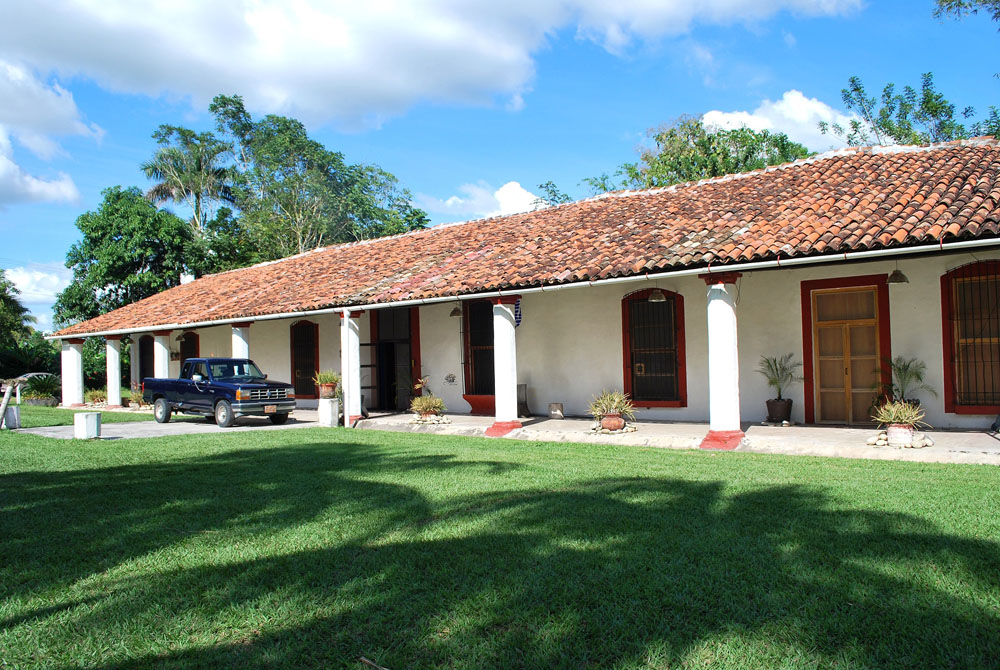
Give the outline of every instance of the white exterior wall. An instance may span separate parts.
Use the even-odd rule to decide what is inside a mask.
[[[421,350],[421,374],[425,377],[429,377],[429,385],[432,392],[443,399],[449,412],[467,413],[472,409],[462,397],[464,382],[464,371],[462,366],[463,346],[461,331],[463,318],[448,316],[457,303],[445,303],[421,306],[419,310]],[[449,382],[449,375],[453,376],[453,380]]]

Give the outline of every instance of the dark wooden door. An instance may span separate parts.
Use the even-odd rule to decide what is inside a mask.
[[[301,321],[291,325],[291,356],[293,383],[297,398],[314,398],[318,396],[314,378],[318,370],[319,359],[318,352],[318,324],[307,321]]]
[[[139,370],[140,384],[142,379],[154,376],[154,338],[148,334],[140,338],[139,343]]]

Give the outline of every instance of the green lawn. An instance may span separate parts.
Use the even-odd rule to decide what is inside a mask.
[[[360,668],[362,656],[394,670],[419,667],[477,668],[934,667],[997,667],[1000,649],[1000,468],[520,442],[327,429],[300,429],[84,443],[0,434],[0,668],[144,668],[149,667]]]
[[[73,425],[73,415],[82,411],[96,411],[87,409],[65,409],[23,405],[21,409],[22,428],[30,428],[50,426]],[[115,423],[149,421],[153,420],[152,413],[101,411],[102,417],[102,423]],[[195,418],[181,415],[170,420],[183,420]]]

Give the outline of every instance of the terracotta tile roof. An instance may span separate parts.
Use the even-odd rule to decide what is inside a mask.
[[[440,226],[399,236],[325,248],[278,261],[204,277],[59,332],[63,336],[160,325],[193,323],[328,308],[559,284],[691,267],[729,265],[761,260],[926,244],[969,238],[998,236],[1000,232],[1000,145],[990,137],[926,147],[848,149],[752,173],[638,192],[618,192],[534,212]]]

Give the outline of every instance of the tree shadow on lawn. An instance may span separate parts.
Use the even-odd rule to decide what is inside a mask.
[[[128,649],[129,658],[106,659],[106,668],[175,667],[357,667],[361,655],[388,667],[532,667],[724,665],[739,666],[990,667],[1000,656],[1000,620],[994,606],[1000,589],[1000,545],[959,537],[912,515],[838,509],[813,487],[779,486],[726,495],[722,483],[650,477],[570,482],[565,489],[506,490],[453,497],[432,505],[417,488],[363,479],[368,472],[440,470],[439,477],[466,476],[484,464],[445,457],[369,453],[347,445],[339,454],[313,446],[215,457],[175,464],[75,473],[46,473],[37,480],[0,483],[2,499],[21,498],[35,515],[51,504],[72,507],[81,487],[88,501],[119,486],[119,509],[91,510],[70,521],[82,532],[115,536],[88,549],[85,568],[39,575],[48,584],[67,583],[99,568],[105,551],[116,562],[171,543],[173,528],[195,533],[236,523],[246,532],[297,524],[331,513],[331,531],[356,515],[360,528],[344,539],[270,556],[127,574],[100,584],[101,599],[71,616],[74,628],[103,639],[122,637],[124,627],[151,631],[156,651]],[[190,481],[177,494],[177,504],[142,492],[142,481],[183,479]],[[36,550],[18,555],[14,564],[23,573],[28,557],[44,560],[57,533],[42,530]],[[199,474],[218,485],[217,467],[237,471],[228,490],[198,491]],[[219,500],[245,490],[244,506],[265,516],[236,514],[236,506]]]

